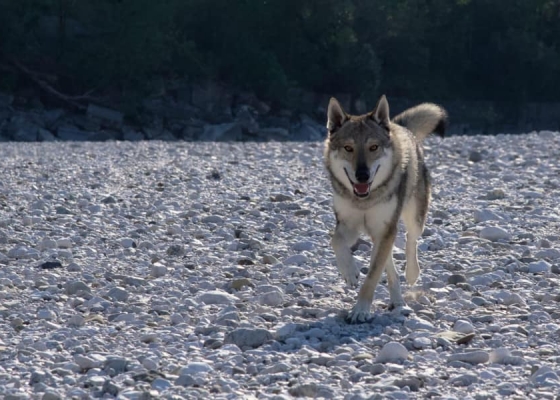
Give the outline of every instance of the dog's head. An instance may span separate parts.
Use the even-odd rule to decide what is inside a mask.
[[[345,112],[340,104],[335,98],[331,98],[329,103],[327,128],[329,133],[326,145],[326,152],[329,168],[336,178],[358,198],[367,198],[372,190],[381,183],[390,171],[392,163],[392,149],[389,112],[389,106],[386,98],[383,94],[372,112],[359,116],[350,115]]]

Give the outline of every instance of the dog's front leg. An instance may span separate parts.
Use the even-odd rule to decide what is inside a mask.
[[[373,251],[370,263],[370,267],[359,293],[357,302],[349,314],[348,317],[349,322],[353,323],[366,322],[370,315],[370,310],[376,287],[380,279],[382,273],[391,254],[394,242],[396,238],[397,230],[397,225],[391,225],[383,234],[377,242]]]
[[[337,268],[348,285],[352,286],[356,286],[358,283],[360,272],[352,255],[351,247],[357,240],[360,232],[341,222],[337,222],[334,234],[331,240],[331,244],[336,257]]]

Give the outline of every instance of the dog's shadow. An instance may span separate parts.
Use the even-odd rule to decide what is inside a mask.
[[[372,350],[379,347],[384,340],[380,337],[387,332],[387,326],[398,330],[412,314],[405,315],[386,310],[376,310],[365,322],[352,324],[348,322],[349,310],[324,310],[321,317],[286,324],[275,339],[277,343],[275,350],[282,352],[297,352],[307,345],[321,353],[336,353],[337,348],[359,343],[361,347],[368,347]]]

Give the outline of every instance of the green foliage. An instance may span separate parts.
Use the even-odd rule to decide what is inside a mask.
[[[0,0],[0,62],[15,57],[40,71],[58,76],[58,86],[75,93],[91,88],[132,98],[154,92],[159,82],[206,79],[222,81],[283,104],[291,86],[328,94],[345,92],[372,101],[382,92],[393,96],[450,99],[481,99],[519,102],[557,100],[560,89],[560,1],[554,0],[188,0]],[[2,74],[0,85],[11,88],[18,83],[12,74]]]

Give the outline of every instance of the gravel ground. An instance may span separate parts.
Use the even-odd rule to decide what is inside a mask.
[[[422,275],[415,287],[402,286],[413,313],[406,317],[391,314],[386,308],[389,297],[385,281],[377,288],[372,322],[356,325],[344,323],[344,315],[356,299],[356,290],[346,287],[336,269],[328,238],[335,222],[331,207],[330,187],[322,165],[322,143],[200,143],[168,142],[47,143],[1,143],[2,176],[0,183],[0,393],[4,399],[169,398],[367,398],[412,399],[416,398],[477,399],[509,398],[552,399],[560,392],[560,309],[560,191],[560,133],[542,132],[519,136],[430,138],[425,145],[434,183],[433,200],[419,252]],[[372,245],[365,239],[357,244],[354,256],[366,267]],[[395,261],[402,271],[404,260],[402,231],[395,247]]]

